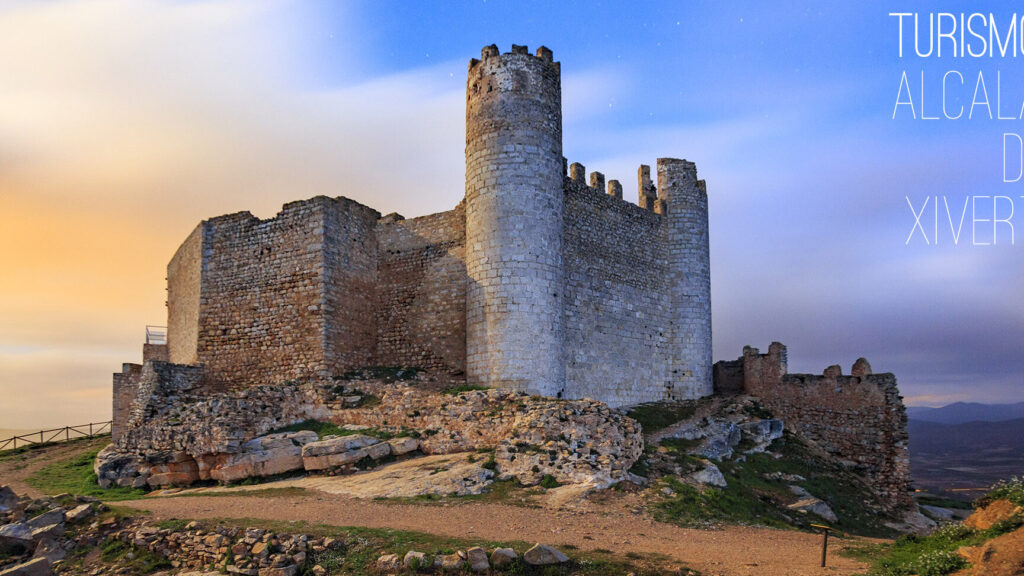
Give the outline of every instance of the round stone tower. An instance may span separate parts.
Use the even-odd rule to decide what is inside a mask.
[[[471,59],[468,72],[466,116],[466,264],[469,281],[467,293],[467,376],[468,383],[511,388],[533,394],[556,396],[564,389],[565,379],[563,299],[564,285],[562,245],[563,209],[563,175],[560,69],[547,48],[541,47],[533,56],[526,47],[513,45],[511,53],[501,54],[494,45],[483,48],[481,60]]]

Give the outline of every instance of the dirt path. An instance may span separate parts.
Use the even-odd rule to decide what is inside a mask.
[[[842,543],[830,546],[828,568],[820,568],[820,536],[797,532],[755,528],[735,527],[717,531],[678,528],[626,512],[584,512],[551,510],[490,503],[464,503],[444,505],[424,505],[384,503],[314,492],[305,495],[276,497],[271,506],[266,498],[247,496],[185,496],[170,498],[149,498],[117,504],[153,512],[157,519],[255,518],[282,521],[301,520],[338,526],[358,526],[410,530],[463,538],[493,540],[520,540],[558,545],[572,544],[582,549],[607,549],[619,554],[637,552],[665,554],[707,575],[747,576],[782,576],[852,574],[866,570],[866,565],[836,554]]]

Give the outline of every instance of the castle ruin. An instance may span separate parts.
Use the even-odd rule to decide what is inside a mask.
[[[469,63],[466,100],[465,197],[453,210],[412,219],[382,214],[347,198],[317,197],[287,204],[276,217],[261,221],[246,211],[201,221],[168,264],[168,324],[166,349],[151,346],[150,357],[185,365],[203,365],[205,385],[217,390],[335,375],[367,366],[408,366],[465,378],[467,383],[556,397],[596,399],[615,406],[651,401],[696,398],[712,393],[712,356],[707,193],[691,161],[658,158],[654,183],[648,165],[638,172],[639,204],[623,201],[621,184],[594,171],[587,182],[584,167],[563,159],[560,65],[543,46],[533,56],[521,45],[502,55],[493,44]],[[132,397],[130,365],[115,378],[115,421],[119,396]]]

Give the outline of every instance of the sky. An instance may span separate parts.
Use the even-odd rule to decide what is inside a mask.
[[[1024,133],[1019,114],[1024,96],[1023,56],[968,58],[917,56],[909,39],[900,58],[896,12],[918,11],[927,32],[928,12],[917,3],[705,2],[345,2],[96,0],[0,1],[0,428],[38,428],[108,419],[112,375],[123,362],[140,362],[145,324],[165,325],[165,265],[192,228],[205,217],[246,210],[270,218],[287,202],[320,194],[346,196],[380,210],[412,217],[451,209],[464,193],[464,95],[467,64],[486,44],[548,46],[563,66],[564,155],[623,183],[625,197],[636,201],[635,169],[666,155],[695,161],[709,193],[715,360],[737,358],[746,343],[764,349],[775,339],[788,345],[791,372],[812,372],[867,356],[876,371],[895,372],[908,404],[938,405],[955,401],[1014,402],[1024,397],[1024,182],[1012,182],[1019,145],[1004,156],[1004,133]],[[992,196],[1003,196],[1002,218],[1015,201],[1019,222],[1011,244],[1008,224],[996,225],[996,245],[971,245],[971,218],[992,218]],[[1000,4],[946,2],[942,11],[993,14],[1001,35],[1014,14]],[[1014,120],[992,120],[973,102],[980,71],[990,103]],[[973,203],[957,245],[951,239],[966,199]],[[971,108],[957,120],[941,117],[944,74],[947,109]],[[977,240],[991,236],[991,223],[981,223]]]

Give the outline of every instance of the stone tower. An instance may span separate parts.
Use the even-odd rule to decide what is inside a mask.
[[[468,277],[466,319],[467,341],[466,371],[468,383],[504,387],[542,395],[556,396],[565,386],[564,319],[563,212],[564,208],[560,68],[549,49],[542,47],[532,56],[524,46],[513,46],[511,53],[500,54],[496,45],[483,48],[481,60],[471,59],[468,72],[466,118],[466,268]]]
[[[671,314],[669,329],[669,384],[675,397],[694,398],[712,394],[712,342],[708,202],[705,181],[697,179],[697,171],[694,163],[682,159],[658,158],[657,163],[657,204],[666,220],[663,230],[669,265],[669,293]]]

